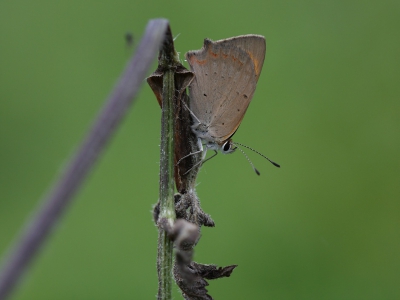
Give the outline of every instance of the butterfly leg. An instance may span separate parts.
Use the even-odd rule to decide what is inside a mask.
[[[205,160],[202,160],[194,165],[186,172],[183,174],[186,175],[188,173],[194,168],[200,164],[202,165],[207,161],[208,161],[212,158],[216,156],[219,153],[215,150],[214,149],[215,154],[214,154],[210,157]]]
[[[184,159],[193,155],[199,154],[200,153],[204,151],[202,150],[198,150],[200,151],[193,152],[186,155],[179,159],[177,163],[176,164],[176,165],[180,165],[178,164]]]
[[[182,100],[181,101],[181,102],[183,105],[189,112],[192,116],[199,124],[201,123],[199,119],[197,117],[190,109],[186,103]]]
[[[191,167],[188,171],[183,174],[184,175],[188,174],[189,172],[197,166],[201,164],[202,164],[203,161],[200,161],[198,162]]]
[[[215,149],[214,151],[215,153],[210,157],[205,160],[201,160],[203,161],[200,163],[204,164],[207,160],[208,161],[216,156],[218,153]]]

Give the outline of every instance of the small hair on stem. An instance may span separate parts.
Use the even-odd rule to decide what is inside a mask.
[[[179,33],[173,38],[173,42],[174,41],[179,37],[181,33]]]

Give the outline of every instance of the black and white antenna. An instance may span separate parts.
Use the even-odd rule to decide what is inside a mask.
[[[250,164],[253,168],[257,175],[260,175],[260,172],[256,169],[254,165],[249,158],[245,153],[239,146],[239,145],[248,149],[249,149],[254,152],[258,154],[269,161],[270,163],[279,168],[280,168],[280,165],[271,160],[267,157],[261,153],[256,150],[252,148],[237,142],[233,142],[233,143],[242,153],[246,158]]]

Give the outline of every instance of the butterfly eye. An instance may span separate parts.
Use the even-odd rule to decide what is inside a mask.
[[[226,141],[222,146],[221,149],[224,154],[231,153],[236,149],[234,148],[231,140]]]
[[[231,146],[229,142],[230,141],[228,141],[224,143],[222,147],[223,151],[226,152],[230,150],[230,146]]]

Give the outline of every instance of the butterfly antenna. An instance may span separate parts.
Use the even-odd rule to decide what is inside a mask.
[[[267,157],[261,153],[254,149],[245,145],[235,142],[234,144],[237,145],[239,145],[248,149],[249,149],[254,152],[258,154],[266,159],[275,166],[279,168],[280,168],[280,165],[271,160]]]
[[[246,158],[250,164],[253,168],[256,174],[259,175],[260,175],[260,172],[256,169],[254,165],[249,158],[241,148],[236,145],[236,142],[234,145],[239,149]]]

